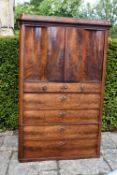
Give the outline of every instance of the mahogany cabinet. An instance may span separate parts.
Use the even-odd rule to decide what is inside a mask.
[[[105,74],[106,58],[107,42],[108,32],[110,25],[107,21],[78,19],[76,18],[49,17],[22,15],[20,19],[20,52],[19,91],[19,161],[30,161],[56,159],[70,159],[83,158],[98,157],[100,153],[101,128],[102,122],[103,101],[104,95],[104,86]]]

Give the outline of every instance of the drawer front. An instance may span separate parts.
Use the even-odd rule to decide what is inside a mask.
[[[24,110],[32,110],[49,109],[83,109],[99,109],[100,105],[100,95],[98,94],[71,94],[67,93],[55,94],[38,94],[25,93],[24,96]]]
[[[41,111],[37,110],[39,111],[24,111],[24,119],[23,117],[24,124],[29,125],[35,124],[34,125],[42,123],[94,123],[98,122],[99,110],[39,110]]]
[[[24,139],[34,140],[53,139],[66,139],[83,138],[97,138],[98,129],[98,125],[50,125],[46,126],[25,126],[23,129],[23,134]]]
[[[100,93],[101,88],[101,84],[99,83],[52,83],[48,82],[50,83],[46,83],[40,82],[42,83],[31,81],[33,82],[25,82],[24,85],[24,92],[77,92],[82,93],[80,92],[91,93]]]
[[[47,140],[42,141],[24,140],[23,149],[24,147],[24,157],[29,158],[45,158],[50,157],[50,158],[55,156],[56,157],[76,156],[78,157],[91,156],[96,154],[97,143],[97,139],[76,139],[74,140],[57,140],[45,141]]]

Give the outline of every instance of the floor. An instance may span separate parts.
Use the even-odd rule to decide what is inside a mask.
[[[7,132],[1,132],[0,135],[0,175],[105,175],[112,171],[113,170],[117,169],[117,133],[113,133],[109,132],[102,133],[102,134],[101,154],[100,158],[87,159],[71,160],[51,161],[32,162],[30,163],[19,163],[17,159],[17,132],[9,131],[5,131]]]

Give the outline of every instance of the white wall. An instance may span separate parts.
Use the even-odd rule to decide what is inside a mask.
[[[10,30],[8,31],[12,30],[13,27],[14,29],[14,11],[13,13],[14,0],[0,0],[0,31],[0,35],[2,35],[1,33],[4,33],[5,29],[6,31]]]

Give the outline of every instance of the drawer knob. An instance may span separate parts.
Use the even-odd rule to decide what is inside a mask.
[[[64,96],[63,96],[61,97],[60,98],[61,103],[62,102],[66,100],[68,98]]]
[[[65,130],[65,128],[59,128],[59,132],[64,132]]]
[[[64,146],[65,144],[65,142],[63,141],[61,141],[57,144],[60,146]]]
[[[42,86],[42,90],[46,91],[48,88],[47,86]]]
[[[85,87],[81,86],[80,89],[82,92],[85,90]]]
[[[67,85],[63,85],[61,88],[61,89],[65,90],[63,89],[68,89],[68,86]]]
[[[65,116],[65,113],[64,112],[60,112],[59,114],[59,118],[60,116],[61,118]]]

